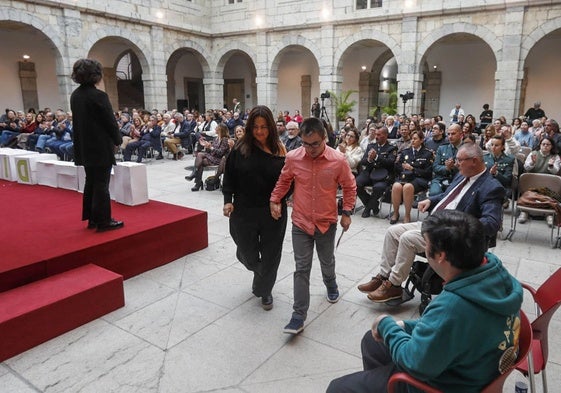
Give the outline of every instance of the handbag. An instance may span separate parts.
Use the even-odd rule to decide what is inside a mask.
[[[219,177],[213,175],[209,176],[205,179],[205,190],[209,191],[213,191],[219,189],[220,187],[221,182],[220,181],[220,177]]]

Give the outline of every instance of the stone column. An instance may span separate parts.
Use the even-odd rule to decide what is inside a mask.
[[[213,76],[203,79],[204,88],[205,94],[205,109],[209,109],[222,108],[224,104],[223,105],[224,85],[224,80],[221,76],[220,78],[217,73],[213,73]]]
[[[371,73],[366,71],[362,71],[359,75],[359,89],[358,112],[358,119],[356,119],[357,125],[362,124],[365,119],[369,116],[370,102],[370,91]]]
[[[508,119],[512,118],[519,115],[518,111],[520,100],[520,94],[524,72],[523,68],[524,66],[523,62],[520,58],[521,52],[524,17],[525,12],[523,7],[512,7],[506,9],[503,44],[501,52],[502,57],[497,59],[497,70],[495,76],[495,93],[493,110],[496,117],[503,115]]]
[[[150,31],[151,51],[150,57],[145,60],[149,63],[149,70],[143,70],[143,80],[145,107],[150,110],[154,108],[159,110],[166,109],[168,105],[167,94],[165,54],[163,48],[164,36],[162,27],[153,26]]]
[[[442,80],[442,76],[440,71],[436,71],[432,72],[425,73],[426,79],[425,105],[424,112],[425,117],[433,117],[437,115],[439,111],[440,97],[440,91]]]
[[[407,115],[418,112],[420,108],[422,84],[422,74],[416,72],[418,62],[416,57],[417,51],[418,20],[417,17],[404,17],[402,22],[401,43],[401,55],[398,64],[398,72],[397,76],[398,86],[398,96],[408,91],[414,92],[414,98],[410,100],[406,103],[405,110]],[[403,112],[403,104],[402,100],[398,98],[397,111],[399,113]]]
[[[71,79],[72,68],[75,62],[79,59],[87,56],[84,52],[84,45],[82,33],[82,19],[80,11],[67,8],[62,8],[62,15],[58,17],[58,26],[62,27],[65,38],[64,43],[65,47],[59,48],[61,57],[56,59],[56,68],[59,91],[62,103],[64,103],[64,107],[70,110],[70,96],[72,92],[77,86]]]
[[[311,79],[311,75],[301,75],[301,102],[302,104],[300,110],[301,115],[305,118],[310,117],[309,111],[311,107],[311,85],[312,87]]]
[[[256,35],[256,59],[254,59],[256,70],[256,76],[255,80],[256,86],[256,92],[257,96],[253,98],[255,105],[266,105],[272,110],[274,115],[276,115],[275,111],[277,110],[277,98],[278,76],[276,72],[272,76],[270,72],[271,65],[268,56],[269,38],[266,32],[258,32]]]
[[[39,107],[37,87],[37,74],[35,70],[35,63],[31,62],[18,62],[19,66],[19,74],[22,98],[23,105],[23,109],[26,110],[29,108],[33,108],[38,109]]]
[[[116,68],[104,67],[103,70],[103,89],[108,95],[111,105],[116,112],[119,108],[118,89],[117,83]]]
[[[319,75],[320,93],[324,93],[327,91],[334,92],[335,94],[340,95],[342,91],[342,76],[337,74],[333,56],[334,40],[334,25],[324,25],[321,29],[321,53],[319,59]],[[336,114],[336,102],[332,98],[324,100],[325,110],[335,131],[339,130],[339,123]]]

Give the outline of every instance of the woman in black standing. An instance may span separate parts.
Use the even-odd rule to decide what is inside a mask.
[[[89,59],[80,59],[73,65],[72,80],[80,85],[71,95],[70,102],[73,115],[73,125],[74,159],[75,165],[84,165],[86,176],[83,198],[82,220],[88,220],[88,229],[96,229],[98,233],[123,227],[124,223],[111,218],[111,210],[109,188],[110,176],[112,165],[115,165],[115,150],[123,141],[110,102],[106,93],[95,88],[102,78],[102,66],[98,61]]]
[[[269,311],[273,306],[272,291],[280,262],[287,220],[286,205],[283,200],[283,214],[278,221],[270,217],[269,198],[284,165],[286,150],[279,138],[272,112],[265,106],[257,106],[251,110],[247,121],[245,134],[236,144],[228,157],[224,174],[223,190],[224,198],[223,214],[230,218],[230,233],[237,246],[236,256],[245,267],[254,273],[252,290],[254,295],[262,299],[262,307]]]

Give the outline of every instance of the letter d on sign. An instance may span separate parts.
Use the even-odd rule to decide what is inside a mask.
[[[29,172],[29,161],[27,160],[20,159],[16,161],[16,165],[18,177],[19,180],[24,183],[30,183]]]

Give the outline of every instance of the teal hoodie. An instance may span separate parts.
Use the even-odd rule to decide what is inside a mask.
[[[388,346],[392,357],[399,369],[445,392],[461,393],[478,392],[499,375],[499,365],[502,355],[506,357],[517,348],[520,322],[519,313],[523,299],[522,286],[503,266],[500,260],[494,254],[486,253],[487,263],[475,269],[464,272],[451,281],[445,284],[443,292],[431,302],[420,319],[405,322],[405,328],[399,327],[392,317],[386,317],[378,324],[378,331]],[[419,391],[409,387],[411,392]]]

